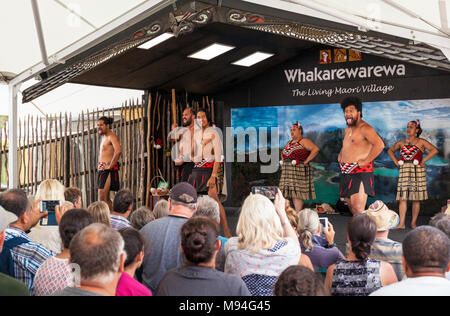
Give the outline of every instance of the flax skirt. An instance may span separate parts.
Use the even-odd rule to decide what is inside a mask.
[[[282,164],[282,171],[279,186],[280,190],[285,198],[297,198],[303,200],[312,200],[316,199],[312,173],[312,170],[310,166],[306,166],[302,164],[296,165],[295,166],[288,162]]]
[[[418,165],[417,166],[412,163],[406,163],[400,167],[399,176],[397,190],[397,195],[396,199],[409,200],[416,201],[429,199],[428,198],[426,183],[426,169]]]

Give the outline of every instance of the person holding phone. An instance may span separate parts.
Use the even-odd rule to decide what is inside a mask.
[[[419,137],[422,132],[419,119],[408,122],[406,130],[407,138],[399,141],[389,148],[388,153],[390,157],[399,169],[399,175],[396,198],[399,202],[400,224],[395,228],[400,229],[405,229],[405,220],[407,209],[407,200],[412,201],[412,218],[411,227],[416,228],[417,224],[417,220],[420,210],[420,201],[427,200],[428,198],[426,182],[426,167],[425,162],[429,160],[438,154],[438,149],[426,140]],[[400,151],[400,156],[398,160],[395,155],[395,151]],[[430,153],[424,159],[423,155],[426,150]]]
[[[288,198],[293,200],[295,210],[299,211],[303,208],[304,200],[313,200],[316,198],[311,167],[310,168],[309,162],[316,157],[319,152],[319,148],[310,140],[304,137],[303,136],[303,128],[299,122],[296,122],[291,125],[291,135],[292,139],[288,142],[282,152],[282,170],[279,187],[285,198]]]

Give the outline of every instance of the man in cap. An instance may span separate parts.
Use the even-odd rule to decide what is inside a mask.
[[[376,240],[372,246],[371,257],[373,259],[389,262],[393,266],[398,280],[402,280],[404,276],[404,272],[402,264],[402,244],[388,238],[389,231],[394,228],[399,224],[399,218],[398,214],[388,208],[382,201],[378,200],[369,206],[369,209],[364,212],[375,222],[377,229]]]
[[[182,266],[183,262],[180,246],[181,242],[180,231],[181,227],[187,220],[193,216],[196,211],[198,206],[197,199],[197,193],[194,187],[186,182],[180,182],[173,187],[169,194],[169,215],[151,222],[142,228],[141,232],[146,240],[145,255],[143,263],[143,282],[152,292],[156,292],[159,283],[163,276],[168,270]]]
[[[30,294],[28,289],[25,284],[6,275],[0,272],[0,296],[29,296]],[[0,205],[0,253],[2,252],[5,236],[6,230],[11,222],[15,222],[18,218],[14,214],[7,211],[2,207]]]

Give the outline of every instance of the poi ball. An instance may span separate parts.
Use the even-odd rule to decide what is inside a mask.
[[[401,160],[397,162],[399,163],[398,164],[401,166],[405,163],[403,162],[405,161]]]
[[[413,164],[417,166],[418,164],[419,166],[419,161],[416,159],[414,159]]]
[[[292,162],[292,165],[295,165],[293,166],[297,165],[297,161],[296,160],[292,160],[291,164]]]
[[[281,165],[283,165],[283,160],[280,160],[279,163]]]

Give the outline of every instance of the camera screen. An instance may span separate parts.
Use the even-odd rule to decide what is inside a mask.
[[[252,187],[252,193],[257,194],[261,194],[265,196],[271,200],[274,200],[278,191],[278,187],[274,186],[259,186],[257,187]]]
[[[60,205],[60,201],[58,200],[45,200],[41,202],[41,212],[45,213],[45,211],[49,213],[47,217],[48,218],[42,218],[40,222],[42,226],[56,226],[58,225],[56,221],[55,210],[56,205]]]
[[[42,201],[41,210],[41,212],[55,212],[55,207],[60,204],[60,201],[56,200],[44,200],[46,201]]]

